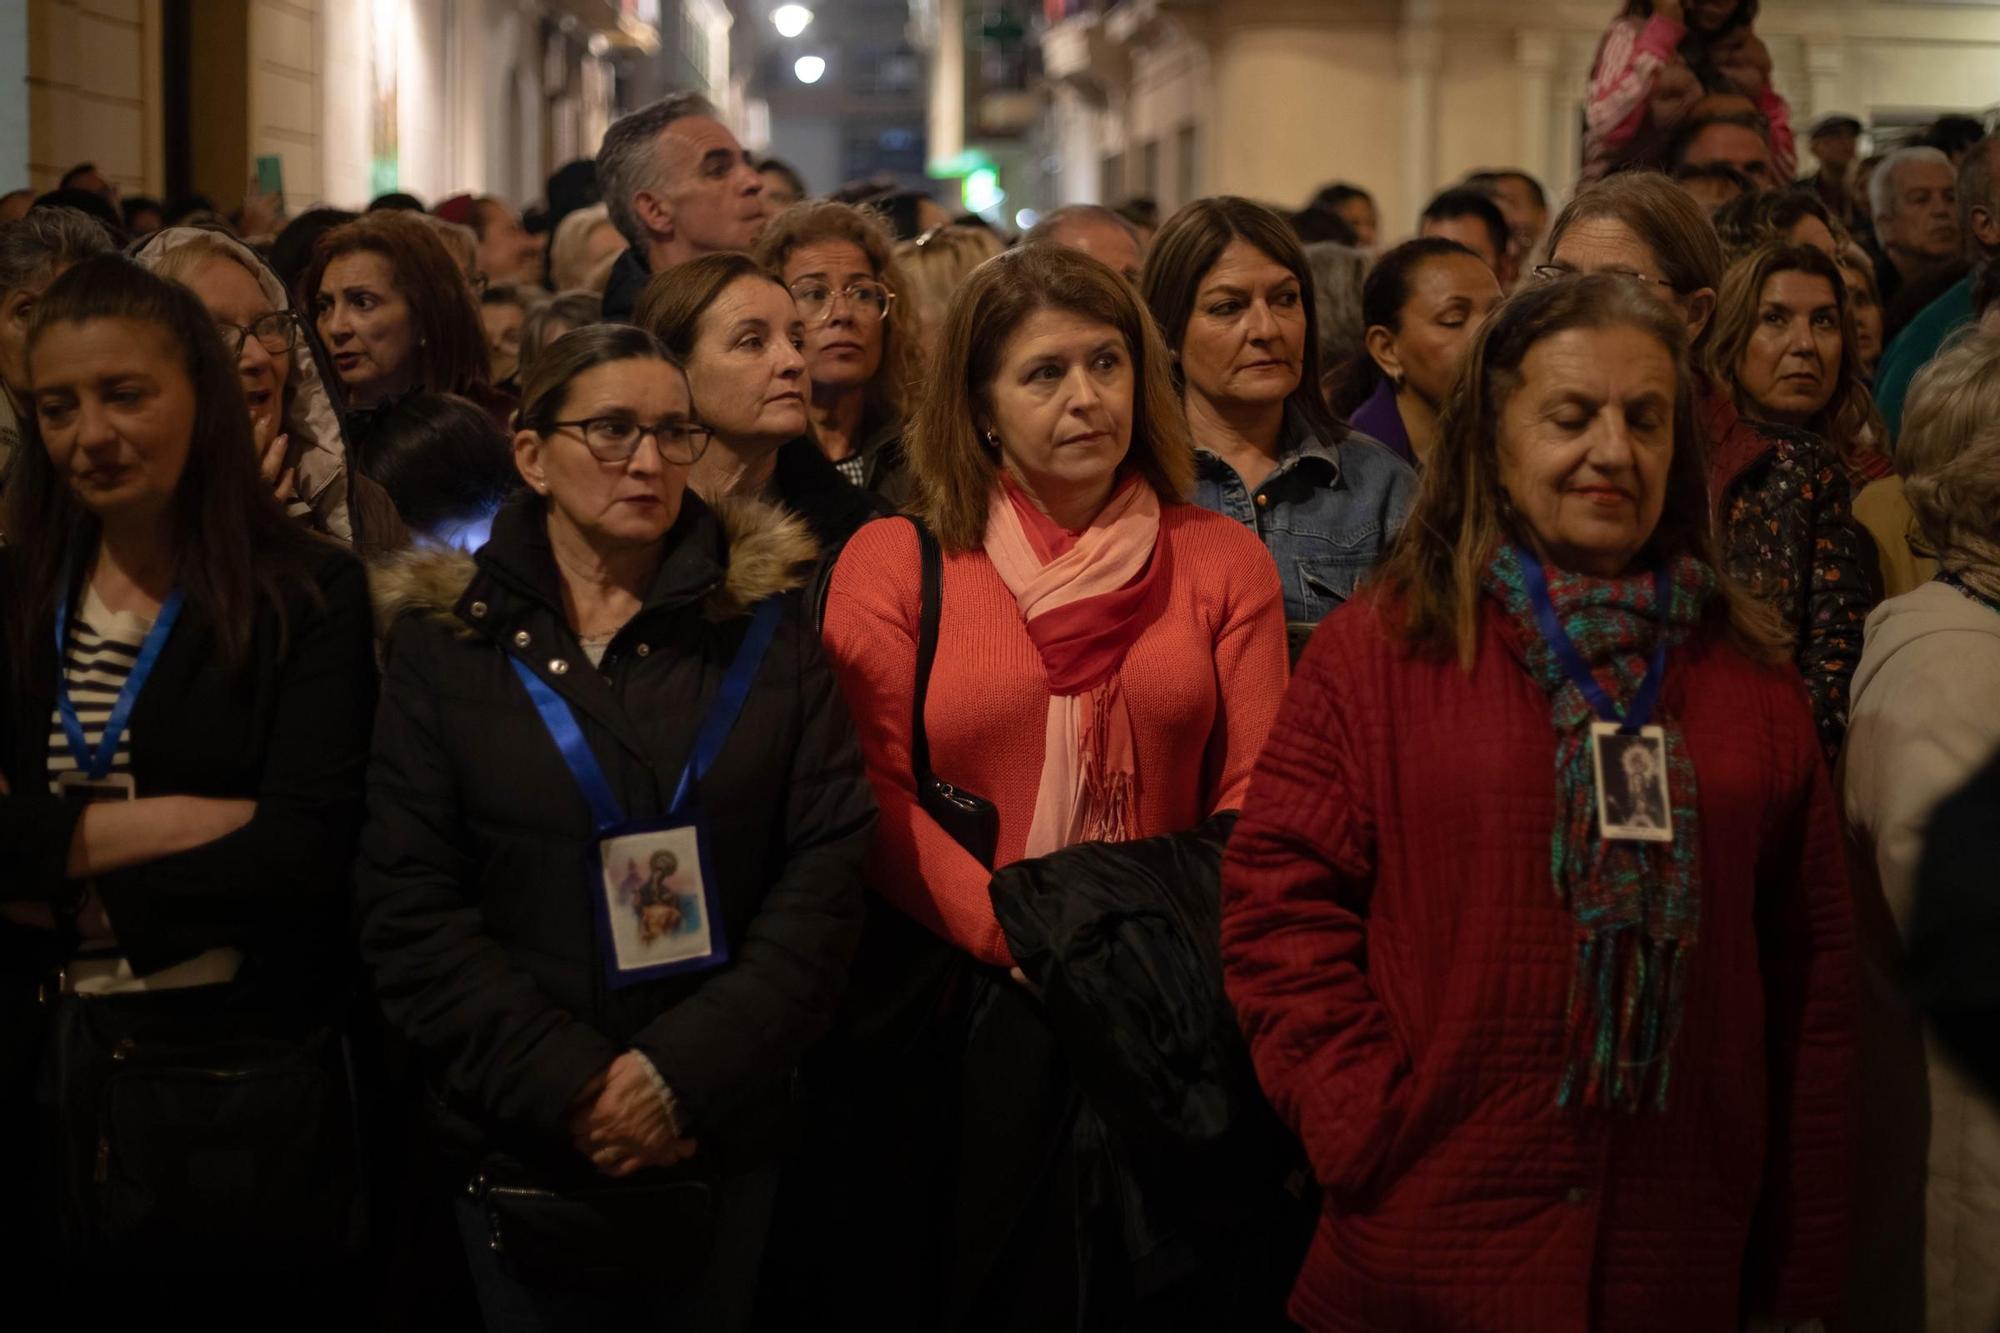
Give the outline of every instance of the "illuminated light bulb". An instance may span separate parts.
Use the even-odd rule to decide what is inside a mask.
[[[803,83],[810,84],[818,82],[826,71],[826,59],[816,55],[805,55],[798,58],[794,65],[795,76]]]
[[[814,16],[810,9],[800,4],[784,4],[775,9],[771,16],[774,25],[783,38],[796,38],[812,23]]]

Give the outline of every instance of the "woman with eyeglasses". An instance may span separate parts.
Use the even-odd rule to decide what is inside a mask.
[[[697,414],[713,433],[708,453],[690,471],[689,486],[711,502],[730,496],[759,497],[781,503],[805,519],[823,554],[831,559],[860,525],[889,510],[884,500],[852,484],[814,442],[810,420],[807,324],[790,289],[748,254],[720,252],[656,273],[643,292],[634,317],[685,367]]]
[[[750,497],[704,503],[687,484],[710,444],[681,370],[643,329],[604,325],[566,333],[534,362],[512,451],[526,488],[503,506],[479,552],[427,551],[401,556],[377,582],[386,679],[357,878],[362,947],[383,1011],[420,1055],[432,1088],[428,1103],[481,1308],[489,1328],[746,1327],[800,1058],[837,1006],[861,923],[861,865],[876,815],[850,722],[797,595],[816,549],[802,522]]]
[[[1828,444],[1808,431],[1759,420],[1739,409],[1735,395],[1702,371],[1709,361],[1724,264],[1719,237],[1694,201],[1663,175],[1633,172],[1614,176],[1579,193],[1559,215],[1549,234],[1547,263],[1533,271],[1541,282],[1576,273],[1609,273],[1672,309],[1687,328],[1712,509],[1727,573],[1774,606],[1793,635],[1795,660],[1807,686],[1826,755],[1837,757],[1845,727],[1849,681],[1860,656],[1863,626],[1875,599],[1862,532],[1851,516],[1851,488],[1840,457]]]
[[[192,290],[214,319],[226,350],[232,351],[243,385],[260,472],[290,514],[322,534],[354,544],[367,557],[406,545],[409,535],[388,494],[354,468],[342,424],[298,317],[281,282],[248,246],[215,229],[175,226],[156,233],[136,256],[141,265]]]
[[[875,215],[849,204],[821,201],[797,205],[778,216],[761,234],[755,256],[790,289],[806,329],[805,359],[811,384],[810,415],[815,441],[844,477],[901,509],[914,497],[900,438],[917,389],[923,358],[916,331],[899,321],[898,294],[903,285],[889,235]]]

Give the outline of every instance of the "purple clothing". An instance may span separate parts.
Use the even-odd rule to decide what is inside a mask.
[[[1382,443],[1414,469],[1422,469],[1414,453],[1396,401],[1396,388],[1385,376],[1380,379],[1374,392],[1349,418],[1354,428]]]

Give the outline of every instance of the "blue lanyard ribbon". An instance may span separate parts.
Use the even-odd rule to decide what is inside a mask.
[[[73,759],[88,778],[94,781],[108,777],[115,759],[119,737],[125,731],[138,696],[162,652],[184,601],[183,591],[177,587],[165,599],[116,698],[95,751],[91,750],[84,730],[69,693],[66,664],[68,646],[68,574],[64,578],[65,597],[58,603],[55,627],[57,662],[57,709]]]
[[[1540,633],[1565,672],[1600,719],[1617,724],[1625,733],[1636,733],[1649,723],[1664,679],[1668,640],[1667,628],[1672,577],[1664,566],[1654,571],[1654,583],[1660,626],[1647,672],[1629,707],[1622,714],[1599,684],[1555,613],[1544,570],[1535,555],[1525,547],[1517,547],[1523,566],[1524,580]]]
[[[693,749],[680,777],[667,815],[678,816],[688,802],[694,787],[710,769],[742,709],[752,683],[775,632],[782,609],[781,600],[773,596],[758,606],[737,652],[697,732]],[[625,813],[566,701],[519,657],[509,659],[583,794],[597,828],[601,831],[626,823]]]

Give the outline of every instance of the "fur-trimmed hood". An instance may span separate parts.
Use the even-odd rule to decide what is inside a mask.
[[[728,556],[721,581],[701,599],[704,618],[718,622],[747,615],[754,606],[768,597],[805,586],[820,551],[805,522],[783,506],[752,498],[737,497],[704,503],[689,492],[685,500],[705,505],[723,531]],[[481,569],[475,554],[450,549],[418,548],[402,552],[371,567],[370,578],[378,637],[384,638],[404,614],[424,614],[446,621],[468,638],[474,631],[460,619],[456,609]]]

